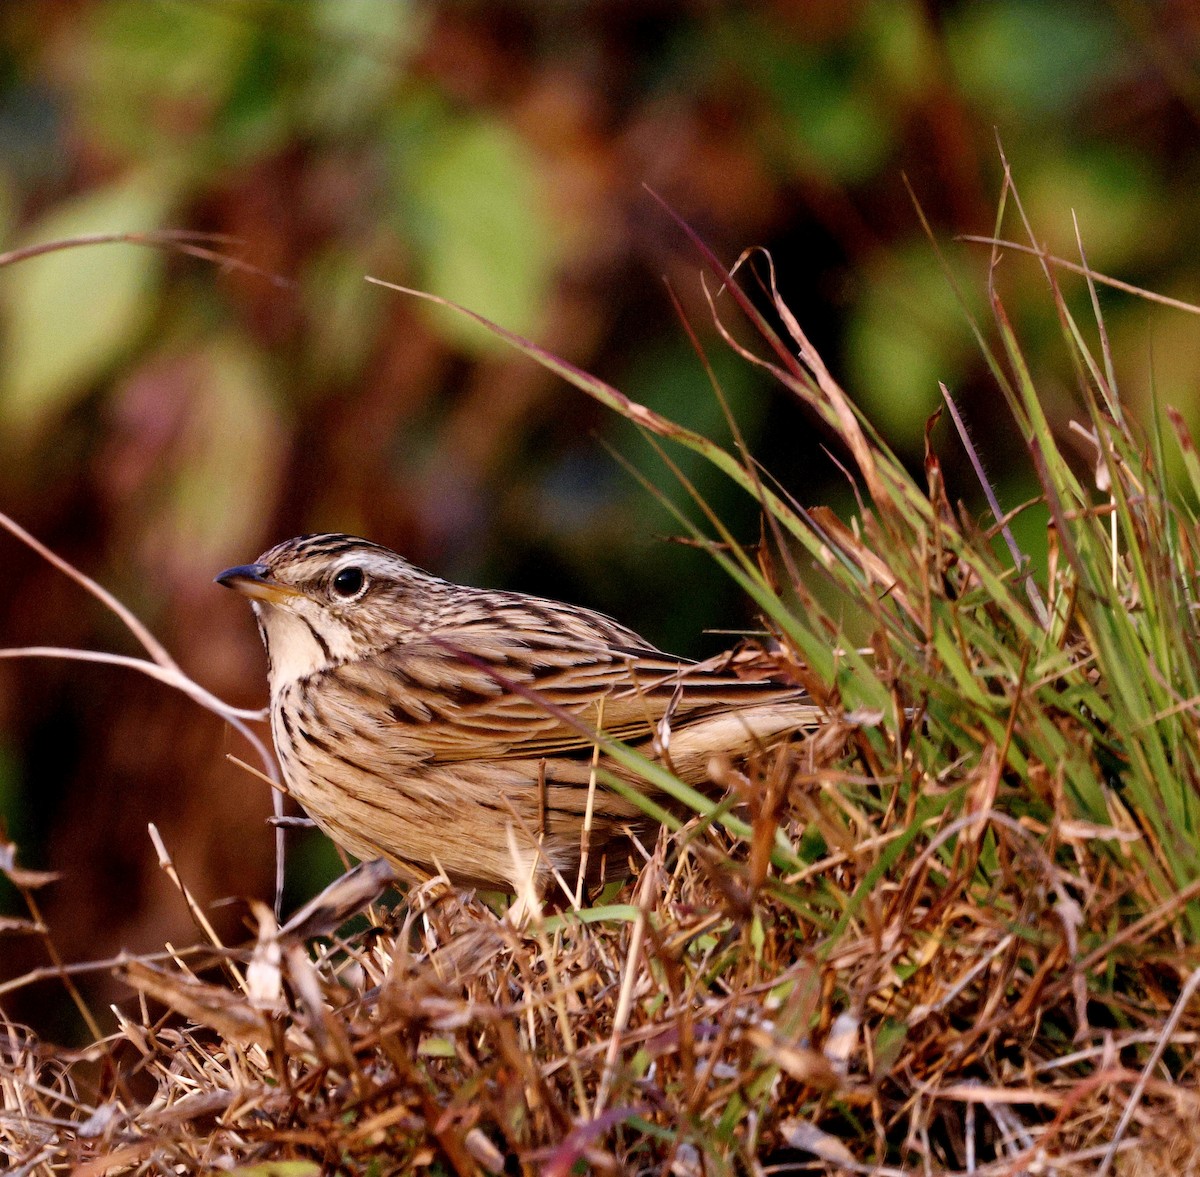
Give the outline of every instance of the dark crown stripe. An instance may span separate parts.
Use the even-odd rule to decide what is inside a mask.
[[[352,550],[387,551],[379,546],[362,538],[340,533],[322,533],[298,537],[293,544],[293,550],[298,554],[309,556],[335,555]]]

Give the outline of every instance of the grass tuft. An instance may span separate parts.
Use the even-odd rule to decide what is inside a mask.
[[[1059,285],[1068,270],[1097,286],[1086,260],[1069,264],[1001,236],[1005,208],[1021,204],[1009,182],[991,249],[1032,253],[1047,279],[1093,460],[1082,466],[1050,423],[996,286],[989,291],[994,323],[975,332],[1021,431],[1049,518],[1045,579],[1037,582],[997,502],[987,523],[954,506],[934,452],[914,479],[834,380],[753,255],[732,275],[698,244],[719,290],[711,302],[719,318],[735,307],[760,332],[761,354],[724,338],[810,408],[845,458],[861,507],[851,520],[791,502],[743,449],[727,452],[511,333],[487,327],[646,431],[666,461],[674,444],[707,458],[760,503],[772,557],[739,545],[680,476],[700,522],[681,509],[678,520],[755,600],[775,640],[757,650],[757,666],[807,686],[829,714],[825,728],[746,765],[713,763],[723,801],[674,790],[697,814],[646,848],[637,878],[593,907],[535,916],[521,933],[478,900],[430,883],[336,931],[346,896],[325,896],[318,936],[310,918],[281,930],[265,906],[251,907],[249,942],[107,963],[136,993],[89,1049],[68,1054],[0,1024],[0,1152],[14,1173],[232,1170],[269,1172],[644,1173],[1180,1173],[1200,1162],[1197,989],[1200,985],[1200,647],[1195,503],[1200,501],[1200,458],[1182,418],[1171,410],[1144,435],[1122,408],[1096,297],[1090,326],[1075,321]],[[0,933],[42,935],[32,878],[7,851],[0,866],[30,903],[29,921]],[[778,335],[758,308],[764,297],[783,331]],[[79,967],[50,967],[68,985]],[[632,751],[605,747],[630,766]]]

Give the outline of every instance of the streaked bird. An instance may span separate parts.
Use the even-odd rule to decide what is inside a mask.
[[[661,760],[684,782],[709,789],[709,764],[714,755],[736,759],[820,723],[820,710],[796,687],[773,681],[742,680],[722,660],[699,664],[662,652],[610,618],[584,608],[517,593],[459,586],[421,571],[385,547],[346,534],[319,534],[293,538],[266,551],[256,562],[223,571],[215,580],[251,599],[268,656],[272,732],[287,788],[323,831],[349,852],[364,860],[381,857],[424,874],[445,873],[454,883],[512,890],[525,899],[541,891],[555,870],[573,887],[582,860],[590,882],[627,873],[628,836],[655,828],[633,800],[596,781],[596,763],[646,794],[652,787],[597,749],[596,730]]]

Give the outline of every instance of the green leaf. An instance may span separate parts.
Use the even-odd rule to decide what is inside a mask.
[[[454,1040],[444,1036],[431,1037],[424,1038],[418,1045],[418,1054],[422,1056],[442,1058],[455,1058],[457,1053]]]
[[[969,330],[938,262],[925,248],[915,245],[879,264],[865,285],[864,295],[849,321],[847,355],[852,378],[848,382],[873,423],[893,442],[919,452],[928,416],[940,406],[939,379],[954,388],[973,355]],[[973,286],[966,272],[960,276],[965,290]]]
[[[199,164],[213,142],[211,132],[218,112],[229,101],[241,79],[244,87],[247,72],[255,63],[254,52],[266,39],[257,32],[253,21],[233,19],[219,4],[147,4],[142,0],[110,0],[81,11],[71,75],[76,87],[73,106],[83,140],[112,158],[159,159],[171,152]],[[261,58],[257,63],[259,88],[267,88],[272,80]],[[242,125],[245,116],[235,111],[234,122]]]
[[[259,533],[272,498],[269,488],[277,486],[283,459],[276,400],[271,391],[271,372],[262,364],[262,355],[242,337],[233,333],[213,339],[185,371],[196,382],[189,413],[182,425],[177,462],[171,466],[167,497],[160,514],[164,546],[182,567],[204,568],[223,552],[248,547]]]
[[[516,133],[499,122],[454,120],[430,138],[410,180],[416,235],[422,246],[423,286],[519,333],[535,335],[548,299],[558,249],[554,221],[549,217],[533,159]],[[431,307],[439,331],[475,353],[504,347],[501,341],[460,315]]]
[[[994,120],[1010,121],[1061,118],[1063,109],[1082,101],[1100,77],[1119,75],[1127,65],[1113,10],[1103,5],[1052,4],[1039,0],[1006,0],[997,3],[964,5],[948,20],[947,45],[953,70],[967,95]]]
[[[908,1036],[908,1028],[905,1022],[892,1018],[884,1018],[876,1031],[874,1047],[874,1069],[873,1078],[877,1081],[887,1076],[900,1056]]]
[[[1023,179],[1021,189],[1028,217],[1046,239],[1046,247],[1062,256],[1077,257],[1076,222],[1085,242],[1089,265],[1100,271],[1119,272],[1150,260],[1160,260],[1170,248],[1159,233],[1146,233],[1146,225],[1166,224],[1168,219],[1159,183],[1151,166],[1132,149],[1116,149],[1105,146],[1065,147],[1037,160]]]
[[[777,106],[781,141],[797,166],[832,182],[850,184],[866,180],[881,167],[894,143],[896,118],[893,106],[873,82],[880,63],[872,57],[871,46],[838,41],[822,47],[778,35],[779,31],[760,18],[725,23],[720,46],[755,84],[762,87]]]
[[[0,381],[0,427],[26,435],[37,432],[86,392],[89,386],[129,349],[150,319],[165,261],[159,249],[119,242],[58,251],[17,263],[0,276],[0,311],[4,315],[5,342]],[[21,245],[50,242],[91,234],[150,231],[161,227],[173,194],[161,177],[142,174],[59,205],[32,228]]]

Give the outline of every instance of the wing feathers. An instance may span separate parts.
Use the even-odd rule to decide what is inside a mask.
[[[378,740],[395,742],[397,759],[430,763],[558,757],[591,758],[595,743],[588,733],[598,727],[609,737],[637,745],[650,742],[667,715],[673,755],[704,760],[716,750],[734,753],[767,739],[814,724],[818,713],[799,690],[773,682],[744,680],[715,664],[694,664],[646,647],[568,643],[563,635],[539,633],[520,644],[477,629],[439,634],[439,640],[400,642],[370,660],[342,665],[328,672],[328,688],[348,695],[369,696],[385,703]],[[569,713],[586,731],[552,713],[542,701]],[[507,689],[505,682],[527,687],[537,699]]]

